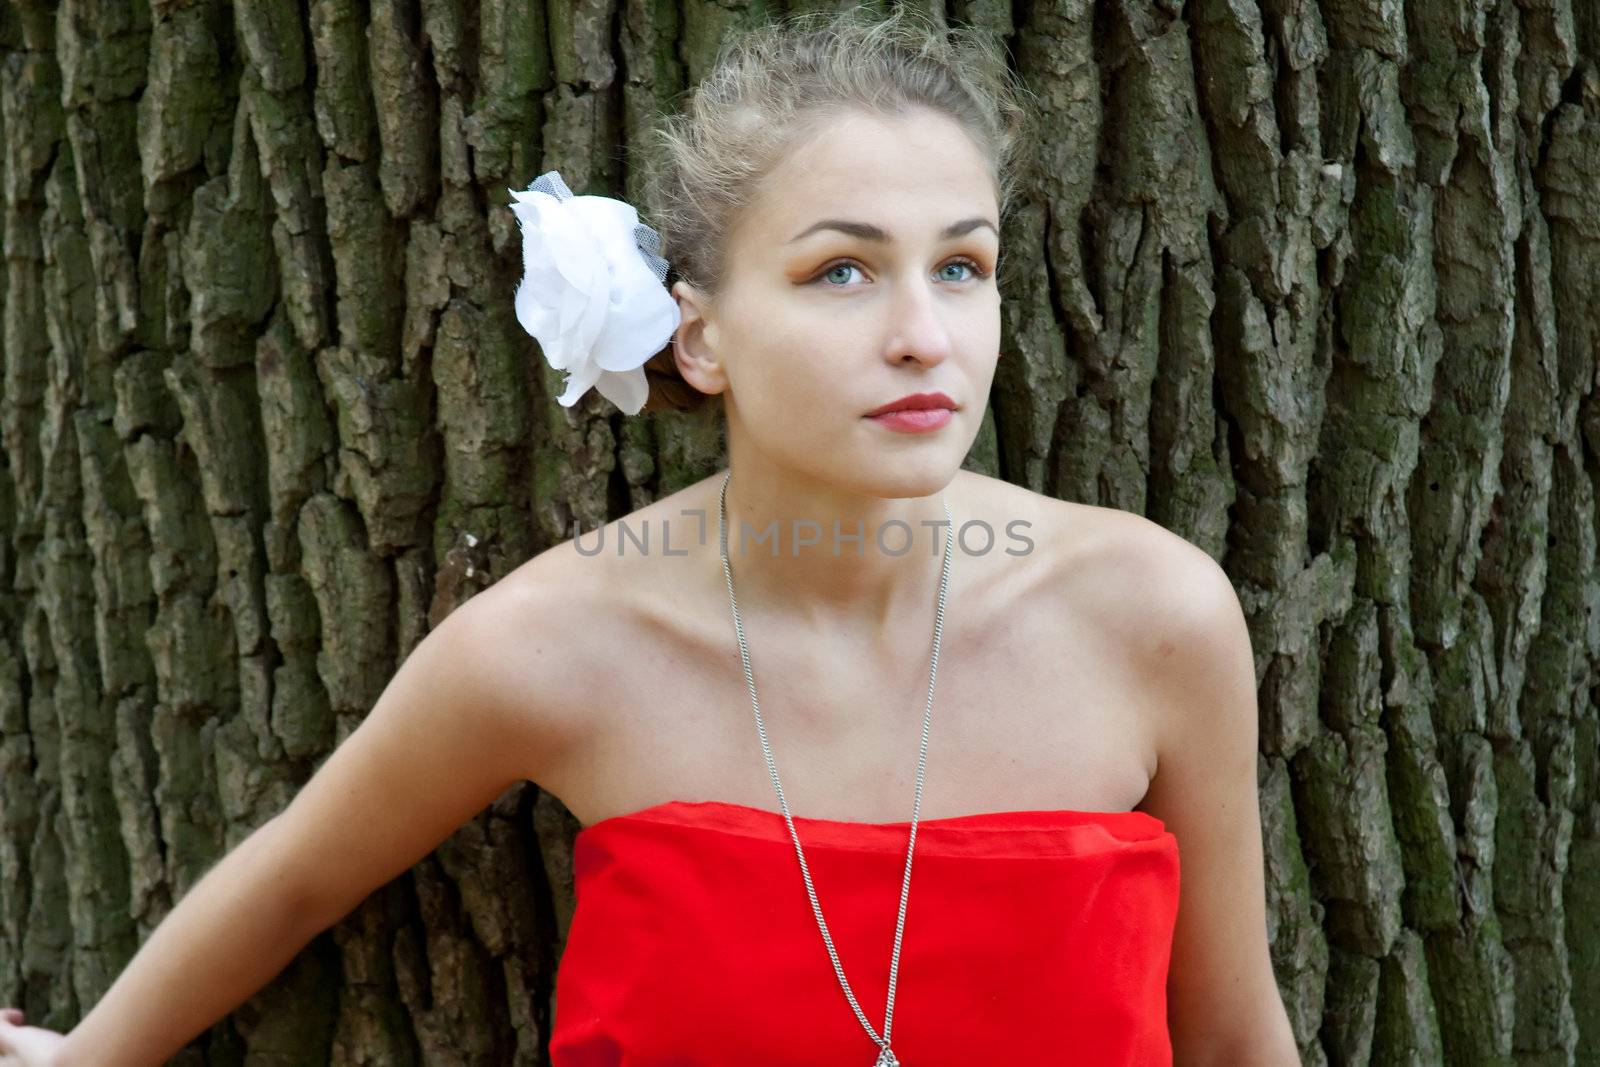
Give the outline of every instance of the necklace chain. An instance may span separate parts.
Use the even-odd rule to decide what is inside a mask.
[[[914,850],[924,784],[931,715],[950,570],[953,523],[948,505],[940,495],[948,523],[933,635],[928,688],[917,771],[915,794],[889,978],[883,1034],[879,1036],[862,1010],[848,982],[823,915],[801,844],[785,797],[759,707],[747,643],[736,599],[727,549],[726,495],[732,469],[725,476],[720,495],[720,552],[747,685],[768,769],[797,855],[812,909],[840,984],[858,1020],[882,1051],[878,1064],[897,1065],[889,1044],[900,955]]]

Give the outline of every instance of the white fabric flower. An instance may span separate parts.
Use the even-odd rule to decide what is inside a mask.
[[[666,346],[680,322],[680,309],[663,282],[667,263],[654,254],[659,246],[657,233],[641,223],[636,208],[623,201],[603,196],[573,196],[554,170],[538,177],[525,191],[509,190],[523,238],[524,274],[513,299],[517,320],[537,341],[551,367],[569,373],[557,402],[571,408],[591,386],[627,414],[638,414],[647,399],[648,382],[642,365]]]

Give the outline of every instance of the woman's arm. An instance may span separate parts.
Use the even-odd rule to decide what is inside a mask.
[[[94,1008],[68,1034],[52,1062],[60,1067],[162,1064],[195,1037],[273,979],[320,930],[297,900],[287,874],[286,842],[280,815],[262,825],[211,868],[186,894],[154,931]]]
[[[1242,610],[1228,575],[1202,549],[1163,531],[1154,552],[1160,558],[1139,580],[1145,647],[1141,650],[1160,708],[1157,770],[1141,808],[1162,819],[1178,840],[1180,876],[1179,907],[1168,980],[1168,1011],[1175,1063],[1187,1067],[1280,1067],[1301,1062],[1271,964],[1266,925],[1263,847],[1257,783],[1258,710],[1252,648]]]
[[[538,709],[508,698],[507,629],[524,625],[503,582],[467,601],[419,643],[397,671],[361,724],[327,759],[285,810],[252,833],[199,880],[160,923],[103,997],[66,1037],[58,1063],[65,1067],[157,1067],[273,979],[316,934],[340,920],[371,892],[410,868],[511,785],[528,776],[539,742]]]

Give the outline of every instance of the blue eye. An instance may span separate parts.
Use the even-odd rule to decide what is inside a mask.
[[[827,268],[823,273],[822,277],[826,277],[833,274],[838,271],[847,271],[853,269],[859,269],[856,265],[848,263],[840,263]]]
[[[944,278],[949,281],[980,281],[988,278],[990,274],[982,269],[977,262],[968,257],[963,256],[955,259],[946,264],[946,268],[954,266],[966,266],[971,273],[967,278]],[[852,261],[840,261],[825,268],[813,281],[819,282],[827,279],[838,271],[859,270],[860,266]],[[841,284],[828,286],[839,288],[847,287]]]

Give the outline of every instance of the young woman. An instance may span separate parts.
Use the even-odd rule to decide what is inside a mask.
[[[733,42],[663,139],[651,186],[677,281],[663,288],[649,235],[616,256],[631,208],[603,198],[572,198],[553,174],[523,202],[529,277],[517,309],[554,365],[570,372],[564,405],[593,385],[631,414],[644,400],[644,357],[651,359],[650,401],[721,398],[729,467],[604,528],[540,554],[455,612],[410,655],[365,720],[280,815],[207,873],[69,1037],[0,1020],[0,1064],[157,1064],[276,975],[301,947],[520,779],[538,781],[578,816],[578,907],[559,972],[552,1053],[555,1066],[1061,1063],[1278,1065],[1299,1062],[1268,955],[1257,791],[1255,675],[1246,627],[1229,579],[1206,553],[1138,515],[1045,497],[962,469],[986,407],[1000,346],[999,243],[1020,135],[1012,87],[972,37],[849,16],[770,24]],[[617,283],[596,319],[581,279]]]

